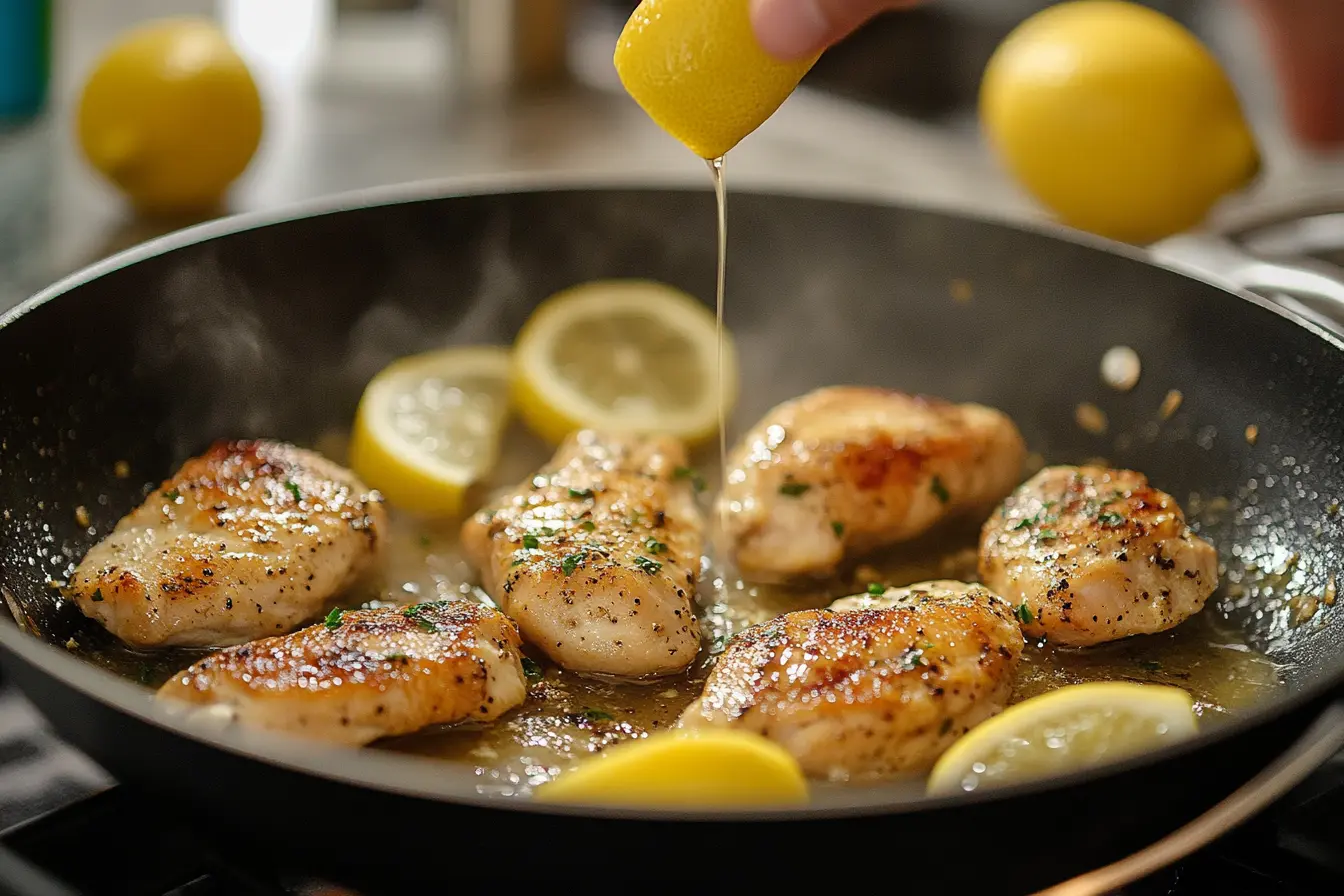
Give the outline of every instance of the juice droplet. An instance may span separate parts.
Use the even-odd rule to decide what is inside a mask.
[[[727,486],[726,411],[724,357],[724,312],[726,273],[727,238],[726,227],[726,190],[724,176],[725,156],[707,161],[713,181],[717,206],[717,250],[716,314],[718,414],[720,480],[720,491]],[[721,535],[726,533],[727,503],[721,501],[719,525]]]

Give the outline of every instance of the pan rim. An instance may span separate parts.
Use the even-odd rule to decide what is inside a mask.
[[[882,786],[855,786],[837,803],[794,808],[696,810],[545,804],[529,798],[480,793],[465,776],[446,774],[443,761],[386,751],[318,745],[263,731],[204,728],[152,700],[142,688],[29,635],[17,626],[0,625],[0,647],[73,689],[139,721],[234,756],[341,783],[410,797],[489,809],[561,816],[675,822],[801,821],[924,812],[1037,795],[1131,772],[1211,747],[1322,700],[1344,680],[1344,673],[1319,680],[1241,718],[1221,723],[1188,740],[1105,766],[998,789],[950,795],[891,798]],[[245,231],[347,211],[496,194],[571,192],[710,192],[702,177],[675,176],[652,178],[647,175],[539,172],[424,180],[336,193],[267,210],[233,214],[163,235],[75,271],[0,315],[0,330],[77,287],[125,267],[183,248]],[[1267,299],[1208,280],[1171,265],[1155,262],[1145,250],[1044,221],[1029,221],[835,187],[758,181],[733,191],[739,195],[774,196],[901,208],[1028,232],[1126,258],[1195,281],[1275,313],[1344,352],[1344,342],[1322,328]]]

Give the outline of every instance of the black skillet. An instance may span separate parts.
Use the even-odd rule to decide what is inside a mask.
[[[1344,684],[1344,616],[1323,601],[1306,621],[1278,594],[1237,607],[1231,599],[1210,603],[1281,665],[1285,688],[1276,698],[1184,744],[1109,768],[998,792],[895,802],[883,787],[829,791],[805,811],[710,814],[559,809],[478,793],[470,769],[376,751],[340,751],[241,731],[188,728],[148,700],[148,691],[63,649],[68,633],[91,637],[78,614],[57,607],[47,586],[185,457],[219,436],[263,435],[306,443],[350,419],[363,384],[393,357],[449,342],[505,342],[546,294],[590,277],[650,276],[711,297],[714,273],[713,203],[707,190],[607,188],[554,182],[455,189],[414,188],[329,201],[287,214],[226,219],[157,240],[71,276],[0,319],[0,587],[50,644],[0,620],[0,663],[63,735],[124,783],[150,791],[224,847],[268,850],[381,882],[454,881],[474,869],[501,876],[544,873],[583,885],[638,886],[683,875],[688,887],[736,871],[756,882],[813,871],[888,885],[1026,892],[1124,857],[1191,820],[1297,744],[1276,782],[1298,773],[1340,741],[1341,714],[1321,716]],[[1271,565],[1296,552],[1295,594],[1324,593],[1342,558],[1344,346],[1333,336],[1270,305],[1164,269],[1121,247],[926,210],[839,199],[734,192],[731,201],[728,323],[739,339],[744,388],[735,431],[777,401],[826,383],[864,382],[996,405],[1015,417],[1033,449],[1060,463],[1100,456],[1143,470],[1175,495],[1227,496],[1233,509],[1202,528],[1231,562]],[[1145,365],[1138,388],[1121,395],[1098,383],[1098,358],[1115,344],[1134,346]],[[1108,436],[1090,435],[1073,422],[1078,402],[1093,401],[1110,417]],[[1172,388],[1184,399],[1168,421],[1156,411]],[[970,302],[950,298],[953,279],[971,284]],[[92,516],[87,529],[74,519],[79,504]],[[116,478],[118,460],[134,474]]]

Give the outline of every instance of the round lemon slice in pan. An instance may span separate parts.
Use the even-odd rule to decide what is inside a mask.
[[[467,489],[488,473],[498,458],[500,440],[508,415],[511,360],[509,350],[496,347],[454,347],[403,358],[386,367],[367,386],[359,404],[350,445],[351,467],[368,485],[380,491],[392,506],[424,516],[451,516],[460,512]]]
[[[586,428],[672,435],[696,444],[716,435],[720,399],[729,411],[737,395],[737,354],[730,335],[724,332],[722,383],[719,376],[719,347],[714,312],[698,300],[671,286],[647,280],[607,280],[584,283],[556,294],[541,304],[526,322],[514,345],[513,400],[522,419],[544,439],[556,444],[573,431]]]
[[[1069,686],[1026,700],[969,731],[941,756],[931,773],[926,787],[931,794],[945,794],[980,789],[1071,772],[1158,748],[1195,734],[1198,729],[1191,696],[1184,690],[1168,686],[1119,682],[1097,682]]]

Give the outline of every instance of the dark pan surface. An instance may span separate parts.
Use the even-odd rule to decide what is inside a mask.
[[[1257,646],[1284,664],[1283,713],[1323,694],[1344,672],[1344,626],[1323,600],[1304,618],[1302,595],[1324,595],[1341,558],[1344,424],[1336,399],[1344,382],[1344,353],[1328,338],[1264,307],[1119,253],[1026,231],[934,212],[821,199],[733,192],[730,200],[729,325],[737,336],[744,382],[734,433],[778,401],[826,383],[864,382],[996,405],[1016,418],[1032,448],[1054,463],[1100,457],[1141,470],[1180,499],[1226,497],[1230,509],[1198,519],[1238,577],[1246,563],[1285,568],[1268,593],[1231,594],[1208,612],[1226,612]],[[508,342],[536,303],[557,289],[596,277],[653,277],[712,298],[714,245],[712,196],[706,191],[556,189],[399,202],[269,223],[226,222],[173,238],[104,265],[96,278],[56,286],[47,301],[4,318],[0,339],[0,583],[59,644],[80,619],[48,612],[48,587],[168,471],[215,437],[263,435],[308,443],[350,419],[363,384],[392,358],[444,343]],[[257,749],[325,774],[475,802],[467,777],[438,771],[433,785],[417,786],[411,759],[348,757],[324,751],[287,752],[264,739],[223,738],[235,751]],[[78,669],[64,651],[24,652],[74,687],[125,706],[135,693]],[[1142,380],[1130,394],[1112,393],[1097,378],[1100,355],[1117,343],[1134,347],[1144,361]],[[1089,435],[1073,421],[1081,401],[1096,403],[1110,419],[1107,435]],[[1254,715],[1171,753],[1194,751],[1259,721]],[[1181,408],[1167,421],[1157,411],[1172,388],[1182,392]],[[880,793],[852,797],[870,811],[881,805]],[[75,507],[88,508],[91,526],[76,524]],[[170,724],[147,704],[141,714],[157,724]],[[1002,792],[995,799],[1072,782]],[[0,648],[16,634],[0,622]],[[1252,446],[1242,434],[1253,423],[1260,435]],[[113,475],[120,460],[131,468],[126,479]]]

